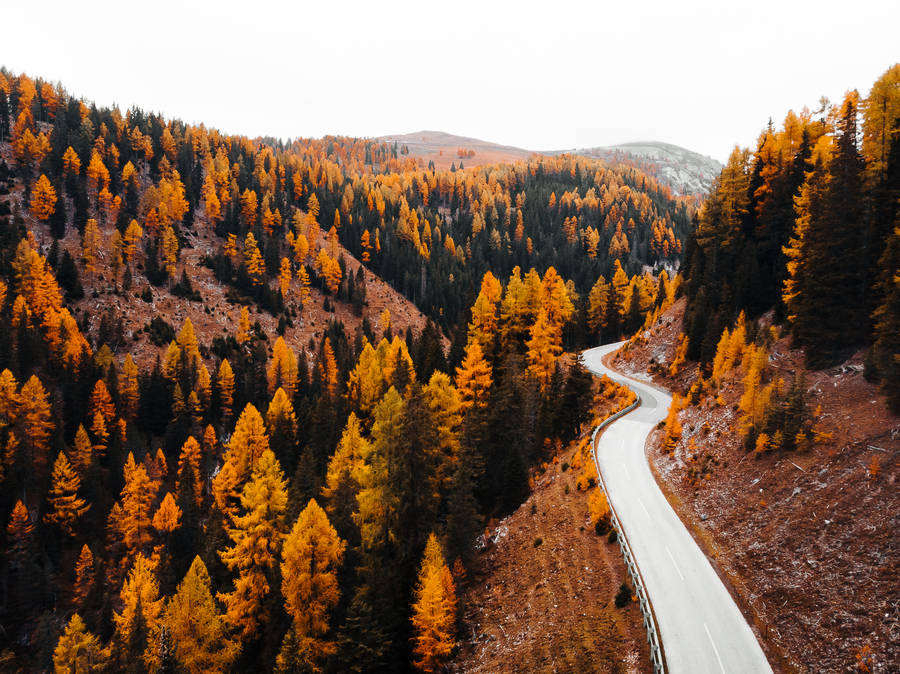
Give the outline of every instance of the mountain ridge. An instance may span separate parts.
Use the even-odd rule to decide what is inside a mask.
[[[701,196],[705,194],[722,168],[722,164],[713,158],[674,144],[662,141],[646,140],[592,147],[549,150],[533,150],[435,130],[422,130],[404,134],[392,134],[374,137],[379,142],[396,143],[407,150],[410,156],[421,158],[423,162],[433,162],[440,168],[460,161],[478,164],[523,160],[534,155],[557,156],[563,154],[572,154],[603,160],[613,164],[625,164],[634,165],[669,186],[676,194]],[[473,155],[467,156],[466,151],[474,151]]]

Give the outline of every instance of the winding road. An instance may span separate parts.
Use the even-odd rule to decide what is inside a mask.
[[[666,415],[671,399],[667,393],[646,383],[608,369],[601,360],[604,356],[620,347],[621,343],[598,347],[582,353],[582,362],[596,375],[605,375],[635,391],[641,397],[641,406],[612,424],[601,434],[597,447],[597,458],[609,497],[627,537],[655,613],[669,674],[751,674],[772,672],[763,650],[741,612],[708,560],[668,502],[652,475],[644,449],[647,436]]]

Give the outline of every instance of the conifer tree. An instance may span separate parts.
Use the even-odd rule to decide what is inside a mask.
[[[110,655],[109,650],[102,647],[99,639],[87,629],[79,614],[75,612],[72,616],[58,642],[53,654],[54,672],[70,672],[79,674],[106,671],[109,663]]]
[[[326,510],[339,533],[347,539],[354,531],[352,516],[357,506],[357,498],[360,488],[359,478],[364,457],[368,457],[372,450],[370,443],[362,434],[359,420],[355,413],[351,412],[337,448],[328,463],[325,484],[322,489],[322,494],[326,504]]]
[[[341,563],[346,545],[340,538],[325,513],[313,498],[301,513],[284,542],[281,567],[282,583],[281,590],[285,600],[285,610],[292,619],[291,638],[286,638],[277,661],[278,669],[284,671],[302,669],[320,671],[325,658],[335,652],[335,644],[324,637],[329,632],[329,614],[338,602],[340,595],[337,573]]]
[[[128,420],[132,420],[137,412],[139,400],[139,389],[138,370],[130,353],[125,356],[121,373],[119,377],[119,395],[122,417]]]
[[[180,495],[184,490],[192,495],[195,505],[199,508],[202,504],[204,480],[201,475],[201,458],[202,454],[200,445],[193,436],[189,436],[183,445],[179,456],[175,490]]]
[[[18,397],[19,403],[19,418],[23,431],[21,440],[27,453],[29,463],[41,474],[49,459],[50,439],[54,431],[54,424],[52,418],[48,393],[36,375],[32,375],[23,385]]]
[[[49,180],[43,173],[35,183],[31,193],[30,207],[32,212],[39,220],[46,221],[52,216],[55,210],[57,198],[56,192]]]
[[[425,673],[439,671],[448,659],[455,643],[456,600],[455,589],[451,573],[444,560],[440,545],[433,532],[429,537],[420,569],[413,607],[412,623],[415,632],[414,643],[415,667]]]
[[[244,641],[259,635],[259,627],[268,620],[264,601],[270,590],[269,578],[276,564],[284,533],[284,515],[287,504],[286,484],[279,464],[271,450],[265,449],[254,467],[251,478],[242,491],[240,501],[240,514],[231,517],[231,526],[226,530],[233,545],[219,553],[222,560],[229,569],[238,572],[233,591],[218,596],[226,604],[226,619]]]
[[[164,616],[165,623],[170,630],[175,648],[175,657],[183,668],[192,674],[229,671],[232,664],[238,653],[240,645],[229,638],[226,625],[211,593],[211,581],[206,567],[200,558],[196,556],[176,592],[167,603]]]
[[[531,330],[531,337],[526,344],[528,348],[528,372],[538,383],[542,394],[546,391],[555,370],[558,357],[562,350],[562,337],[560,333],[551,321],[546,310],[542,308],[539,313],[536,321]]]
[[[461,409],[464,413],[473,407],[486,407],[488,394],[492,385],[492,376],[491,367],[484,357],[479,342],[475,340],[470,340],[467,346],[464,359],[457,370],[455,383],[459,393],[461,404]]]
[[[298,365],[296,355],[286,344],[283,337],[279,336],[274,344],[272,358],[267,373],[269,394],[273,395],[278,388],[283,388],[289,397],[293,397],[296,388]]]
[[[237,422],[226,451],[224,465],[214,480],[212,486],[214,498],[221,512],[226,514],[233,513],[235,502],[257,461],[269,448],[269,439],[262,417],[254,406],[248,403]]]
[[[90,505],[77,496],[81,481],[78,474],[72,467],[64,452],[59,452],[52,473],[52,485],[48,495],[50,509],[44,516],[44,522],[56,525],[65,536],[71,537],[75,535],[75,526],[78,520],[89,510]]]
[[[84,544],[81,550],[75,566],[75,583],[73,587],[73,598],[76,606],[81,606],[85,601],[94,584],[95,574],[94,563],[94,556],[87,544]]]
[[[233,371],[227,359],[223,359],[219,368],[216,382],[220,409],[223,422],[227,423],[231,420],[234,389],[234,376]]]
[[[159,588],[152,564],[143,554],[138,554],[120,593],[120,604],[122,608],[113,615],[114,628],[113,641],[120,668],[124,671],[141,671],[145,669],[153,670],[158,662],[157,640],[159,632],[163,602],[159,595]]]
[[[87,476],[87,472],[90,467],[93,460],[93,446],[86,430],[80,423],[74,439],[74,446],[71,453],[71,461],[72,465],[82,479]]]
[[[608,309],[610,297],[610,286],[601,275],[589,293],[588,326],[592,333],[596,335],[601,334],[601,329],[605,326],[608,313]]]
[[[120,537],[128,552],[130,557],[144,549],[152,539],[152,508],[156,498],[159,484],[151,479],[144,465],[136,463],[132,453],[129,453],[124,468],[124,484],[120,497],[118,509],[114,508],[109,517],[109,525]]]
[[[34,527],[27,509],[21,500],[17,500],[13,508],[6,530],[8,545],[8,555],[14,568],[23,568],[30,552]]]

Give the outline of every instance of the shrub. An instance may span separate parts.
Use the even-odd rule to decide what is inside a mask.
[[[622,583],[615,597],[614,601],[616,608],[625,608],[631,600],[631,591],[627,584],[628,583]]]

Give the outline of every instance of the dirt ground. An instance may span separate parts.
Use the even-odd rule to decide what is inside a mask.
[[[638,604],[633,602],[621,610],[614,606],[614,598],[627,574],[618,545],[596,535],[588,516],[588,493],[575,487],[581,469],[576,453],[589,443],[589,430],[577,443],[563,451],[536,477],[531,497],[514,513],[487,530],[496,542],[477,558],[475,566],[461,592],[460,602],[464,615],[460,653],[450,668],[456,672],[609,672],[634,673],[651,671],[647,641]]]
[[[648,440],[651,465],[661,486],[731,588],[749,619],[757,626],[774,667],[790,672],[900,672],[900,491],[897,484],[900,453],[900,419],[888,411],[883,397],[862,376],[863,351],[838,367],[822,371],[805,371],[811,411],[822,406],[816,424],[833,436],[806,453],[778,451],[761,455],[744,451],[736,428],[742,369],[728,374],[719,390],[721,405],[713,395],[681,412],[682,438],[671,456],[662,451],[662,430]],[[682,299],[613,365],[622,370],[645,375],[657,363],[667,367],[672,360],[685,304]],[[790,347],[789,337],[776,341],[770,353],[770,368],[789,382],[802,369],[803,353]],[[678,378],[656,375],[656,382],[675,390],[686,390],[696,377],[696,364],[688,363]]]

